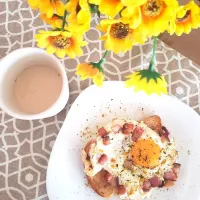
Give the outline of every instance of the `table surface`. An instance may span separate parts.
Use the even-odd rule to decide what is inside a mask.
[[[97,61],[104,51],[102,43],[98,39],[100,34],[96,29],[92,28],[84,37],[90,44],[84,48],[84,55],[75,59],[71,59],[67,57],[60,60],[65,67],[69,82],[70,94],[69,102],[64,110],[57,115],[47,119],[31,121],[24,121],[12,118],[0,109],[0,200],[44,200],[48,199],[45,182],[46,178],[46,173],[49,157],[55,140],[65,118],[67,112],[70,106],[81,92],[91,84],[91,80],[81,81],[79,77],[75,75],[75,69],[77,64],[86,61]],[[40,29],[47,29],[47,26],[41,20],[37,11],[32,11],[28,6],[26,0],[0,0],[0,59],[12,51],[19,48],[36,46],[34,36]],[[176,51],[159,41],[157,49],[157,68],[165,77],[168,82],[169,89],[169,94],[175,96],[198,112],[200,111],[200,95],[200,70],[199,66]],[[152,42],[150,41],[141,46],[136,46],[130,51],[125,54],[117,54],[109,53],[107,62],[104,64],[106,80],[124,80],[126,75],[132,72],[148,65],[151,55]],[[93,18],[92,24],[93,28],[98,22],[98,18]]]

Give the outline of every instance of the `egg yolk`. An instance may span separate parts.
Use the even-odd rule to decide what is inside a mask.
[[[160,154],[161,150],[159,146],[151,139],[145,140],[144,139],[136,142],[132,149],[133,160],[135,164],[139,166],[151,168],[156,167],[159,163]]]

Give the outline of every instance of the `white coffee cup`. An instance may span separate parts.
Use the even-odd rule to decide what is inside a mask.
[[[20,119],[29,120],[40,119],[50,117],[55,115],[63,109],[67,102],[69,98],[69,91],[68,82],[66,74],[64,67],[61,63],[55,56],[47,54],[44,50],[37,48],[22,48],[24,49],[19,49],[12,52],[0,61],[0,108],[13,117]],[[27,67],[38,66],[36,65],[50,67],[57,71],[60,75],[62,79],[62,89],[60,95],[55,103],[49,108],[45,111],[37,114],[28,114],[22,111],[17,104],[14,98],[13,93],[13,86],[16,79]]]

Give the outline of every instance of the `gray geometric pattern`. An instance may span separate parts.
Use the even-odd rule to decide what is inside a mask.
[[[91,80],[81,81],[79,77],[75,75],[75,68],[80,62],[97,61],[104,52],[103,45],[98,39],[101,33],[93,27],[99,22],[95,16],[92,21],[92,27],[90,31],[86,33],[85,38],[89,43],[88,47],[84,47],[84,53],[81,57],[74,59],[66,57],[60,60],[65,67],[69,81],[70,95],[69,101],[65,109],[55,116],[47,119],[32,121],[25,121],[12,118],[0,109],[0,200],[44,200],[48,199],[45,186],[46,172],[49,157],[56,137],[62,125],[68,110],[78,95],[91,84]],[[40,19],[38,11],[32,11],[25,0],[0,0],[0,59],[12,51],[19,48],[36,46],[34,35],[41,29],[49,29]],[[163,74],[168,82],[168,92],[190,106],[199,113],[200,111],[200,70],[199,66],[179,53],[164,44],[160,41],[158,41],[156,61],[159,72]],[[117,55],[109,53],[108,58],[104,66],[106,80],[125,80],[125,76],[136,70],[147,67],[151,56],[152,40],[143,45],[134,47],[133,49],[125,54],[121,53]]]

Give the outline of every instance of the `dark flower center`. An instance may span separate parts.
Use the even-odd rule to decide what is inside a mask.
[[[191,13],[191,10],[187,10],[185,16],[184,16],[181,18],[177,18],[176,21],[181,23],[182,22],[188,19]]]
[[[150,17],[155,17],[161,14],[162,11],[164,7],[164,2],[161,0],[148,0],[146,4],[143,7],[144,15]]]
[[[65,49],[70,47],[71,43],[71,39],[63,36],[61,35],[57,35],[59,36],[50,36],[49,39],[52,45],[57,48],[61,49]]]
[[[111,27],[110,31],[110,35],[114,38],[121,39],[125,39],[129,34],[130,29],[128,24],[124,24],[121,22],[119,23],[113,24]]]

